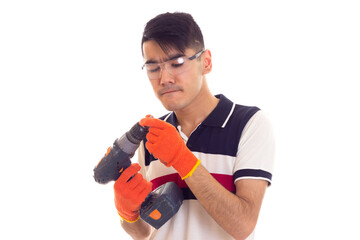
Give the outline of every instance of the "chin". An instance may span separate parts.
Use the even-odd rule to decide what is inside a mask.
[[[174,101],[161,101],[161,102],[165,109],[167,109],[169,111],[176,111],[182,109],[182,105],[178,102]]]
[[[163,104],[164,108],[169,111],[175,111],[179,110],[179,107],[173,105]]]
[[[180,101],[175,98],[170,98],[162,96],[158,97],[158,98],[164,107],[165,108],[169,111],[175,111],[181,107]]]

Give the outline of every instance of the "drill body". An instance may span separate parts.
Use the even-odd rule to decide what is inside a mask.
[[[141,142],[145,137],[148,131],[147,128],[142,127],[137,123],[127,132],[122,136],[114,141],[113,146],[108,148],[107,152],[95,168],[94,171],[94,177],[95,181],[101,184],[105,184],[111,181],[116,181],[120,176],[123,170],[124,170],[131,165],[131,159],[135,153]]]
[[[124,170],[131,165],[131,159],[135,153],[141,142],[145,137],[148,131],[146,127],[142,127],[137,122],[131,129],[118,139],[115,140],[112,147],[109,147],[105,155],[94,169],[94,177],[95,181],[101,184],[105,184],[111,181],[116,181]],[[140,214],[141,218],[152,226],[158,229],[177,213],[183,201],[183,197],[182,190],[173,182],[169,182],[160,186],[149,194],[141,205]]]

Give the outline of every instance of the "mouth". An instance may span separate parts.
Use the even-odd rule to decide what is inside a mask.
[[[178,90],[173,90],[171,91],[167,91],[162,93],[161,95],[165,95],[173,93],[178,92]]]
[[[172,87],[173,88],[164,88],[160,90],[159,91],[159,95],[161,96],[174,93],[182,91],[181,90],[181,88],[177,87],[176,88]]]

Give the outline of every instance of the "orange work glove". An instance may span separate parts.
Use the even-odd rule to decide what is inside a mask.
[[[140,121],[140,125],[150,127],[147,136],[146,135],[147,140],[146,147],[151,154],[160,160],[168,167],[172,167],[178,172],[180,176],[184,179],[192,175],[192,174],[198,166],[200,162],[190,150],[186,146],[184,141],[174,126],[164,121],[150,117],[146,117]]]
[[[152,184],[144,179],[141,173],[137,173],[141,168],[139,164],[135,163],[130,165],[121,175],[116,181],[114,185],[115,205],[119,215],[123,219],[129,222],[136,222],[139,218],[139,212],[141,205],[144,201],[147,195],[151,192]]]

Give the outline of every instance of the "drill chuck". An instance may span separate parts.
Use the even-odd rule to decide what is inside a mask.
[[[137,123],[125,134],[129,141],[133,143],[134,144],[139,144],[145,137],[148,132],[148,127],[145,127],[141,126]]]

